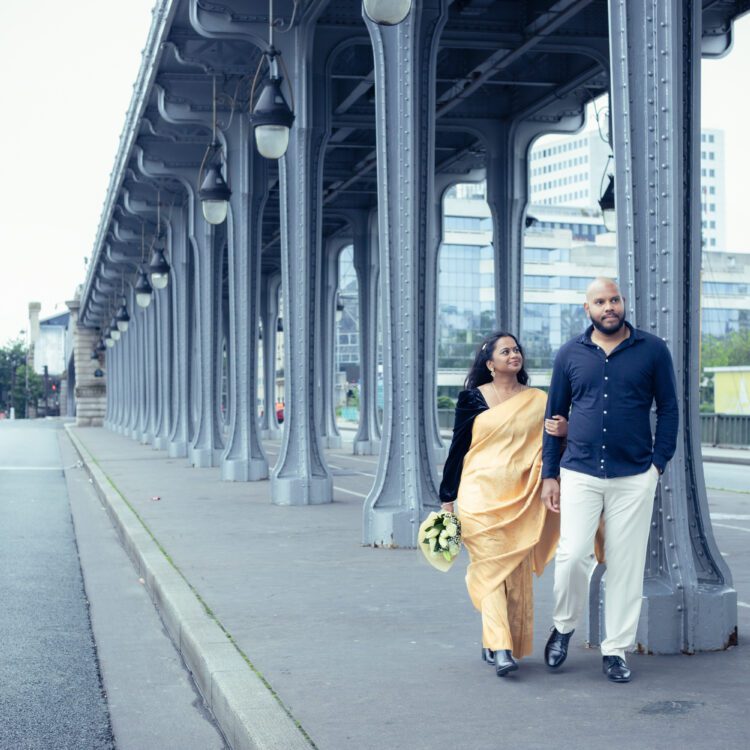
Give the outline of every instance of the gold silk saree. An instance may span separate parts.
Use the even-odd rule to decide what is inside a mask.
[[[474,421],[470,448],[464,458],[457,499],[458,511],[462,526],[462,539],[471,557],[466,579],[469,595],[475,607],[483,613],[483,645],[494,650],[508,648],[517,657],[528,655],[532,649],[533,623],[533,594],[532,571],[540,575],[554,553],[559,534],[559,515],[548,512],[541,500],[542,442],[546,394],[538,389],[528,388],[507,400],[478,414]]]

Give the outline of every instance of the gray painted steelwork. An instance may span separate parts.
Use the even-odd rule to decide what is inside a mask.
[[[437,503],[437,465],[444,456],[435,403],[437,275],[443,193],[454,183],[486,178],[493,219],[497,325],[518,332],[521,323],[522,243],[526,217],[528,154],[534,139],[547,132],[574,132],[583,125],[585,103],[611,88],[621,270],[631,320],[665,338],[675,357],[683,415],[679,449],[663,481],[656,504],[640,639],[644,649],[673,652],[725,647],[733,639],[737,606],[729,572],[712,539],[700,459],[697,390],[698,305],[700,252],[698,185],[699,58],[724,54],[731,43],[733,19],[750,8],[749,1],[557,0],[531,2],[424,0],[396,27],[379,27],[363,17],[360,0],[276,0],[276,45],[283,55],[284,90],[296,112],[287,153],[279,162],[264,162],[253,147],[248,117],[252,79],[267,42],[268,6],[259,0],[160,0],[121,140],[80,305],[79,326],[106,328],[125,280],[131,327],[108,353],[107,427],[201,466],[219,466],[224,480],[255,481],[269,476],[261,440],[281,434],[281,452],[270,480],[271,500],[278,505],[330,503],[333,482],[322,449],[341,445],[334,418],[333,335],[339,250],[351,242],[359,289],[361,357],[361,416],[353,451],[380,455],[376,479],[364,506],[363,541],[368,545],[413,547],[419,522]],[[218,139],[232,196],[227,223],[212,227],[203,218],[196,185],[212,135],[214,90]],[[150,245],[160,220],[171,278],[145,311],[136,306],[132,286],[142,257],[141,236]],[[280,292],[284,302],[284,427],[277,425],[275,361]],[[378,315],[382,331],[385,404],[381,431],[377,403]],[[599,638],[597,590],[592,595],[591,640]],[[259,330],[263,335],[263,401],[259,408]]]

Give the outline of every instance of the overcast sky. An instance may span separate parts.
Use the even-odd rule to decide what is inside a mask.
[[[31,2],[0,2],[0,89],[5,97],[0,127],[4,163],[0,183],[0,246],[2,250],[0,312],[0,345],[27,328],[28,302],[41,301],[43,317],[62,310],[85,275],[83,258],[91,254],[109,178],[151,20],[152,0],[35,0]],[[703,125],[726,130],[727,237],[729,249],[750,251],[745,201],[750,170],[750,97],[743,95],[750,72],[750,17],[736,23],[735,48],[724,60],[703,62]]]

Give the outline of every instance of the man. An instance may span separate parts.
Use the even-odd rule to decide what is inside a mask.
[[[605,620],[606,636],[601,645],[604,673],[611,682],[630,682],[631,675],[624,653],[634,644],[641,606],[643,578],[654,496],[658,479],[675,452],[678,423],[678,408],[672,359],[664,342],[656,336],[634,328],[625,320],[624,301],[614,280],[598,277],[588,287],[584,307],[592,324],[585,333],[564,344],[555,358],[546,415],[570,414],[566,449],[561,459],[561,438],[544,434],[542,499],[549,510],[560,513],[561,531],[555,566],[553,629],[544,652],[548,667],[558,669],[566,659],[569,642],[588,597],[590,561],[600,517],[604,516],[606,572]],[[656,404],[656,431],[652,436],[650,414],[654,400]]]

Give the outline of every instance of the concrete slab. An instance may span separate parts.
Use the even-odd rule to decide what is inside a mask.
[[[186,581],[288,711],[320,750],[381,750],[385,747],[426,750],[447,745],[467,750],[495,750],[499,747],[600,749],[602,742],[619,750],[666,747],[725,749],[743,746],[750,727],[747,705],[750,652],[742,645],[729,651],[692,656],[631,656],[635,679],[630,685],[612,685],[603,678],[599,653],[585,648],[581,636],[574,636],[569,662],[559,674],[548,673],[541,658],[551,613],[551,570],[537,582],[535,652],[512,678],[500,680],[480,660],[480,623],[464,588],[465,555],[447,575],[435,572],[412,550],[375,550],[360,546],[362,502],[371,484],[378,457],[352,456],[344,448],[326,452],[331,465],[337,465],[334,504],[283,508],[270,504],[269,483],[221,483],[219,469],[197,469],[102,429],[70,430],[96,456],[96,462],[134,510]],[[740,639],[750,624],[750,583],[747,578],[749,523],[738,520],[728,529],[716,528],[720,547],[733,565],[740,602]],[[240,732],[253,727],[259,740],[266,737],[265,715],[255,713],[251,700],[241,700],[242,711],[235,711],[212,689],[214,712],[232,743],[243,742]],[[741,514],[747,495],[727,493],[717,500],[724,515]],[[234,690],[235,671],[215,671],[213,686],[225,679]],[[279,444],[266,444],[271,463]],[[226,648],[213,655],[218,665]]]

